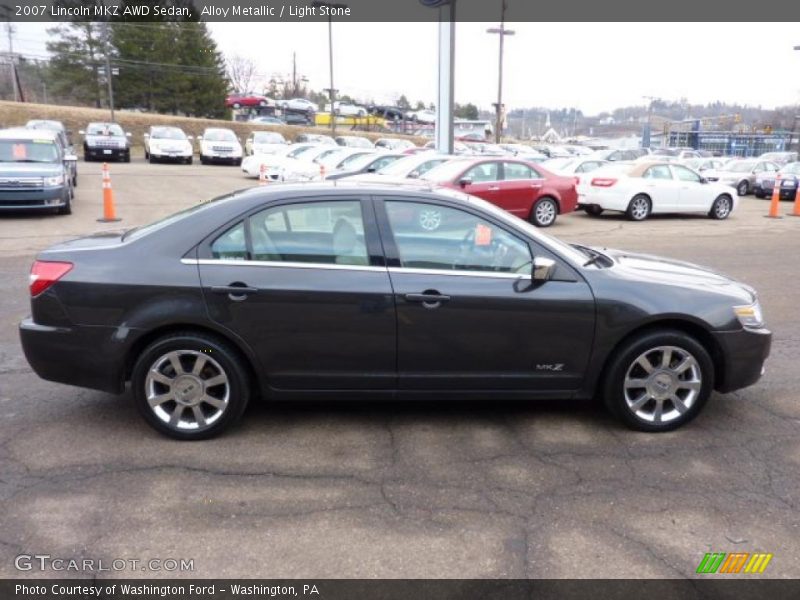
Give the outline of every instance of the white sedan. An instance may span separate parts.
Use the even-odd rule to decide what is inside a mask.
[[[272,181],[306,181],[311,180],[319,176],[319,166],[312,162],[298,159],[302,154],[319,150],[320,146],[313,144],[295,144],[285,147],[273,154],[257,154],[245,157],[241,166],[244,176],[251,178],[259,178],[263,167],[266,178]]]
[[[582,178],[577,187],[579,207],[584,208],[588,214],[596,216],[607,210],[623,212],[633,221],[643,221],[652,214],[665,213],[704,213],[714,219],[726,219],[736,207],[737,199],[731,188],[720,183],[710,182],[694,171],[682,165],[653,161],[644,163],[624,164],[601,168]]]

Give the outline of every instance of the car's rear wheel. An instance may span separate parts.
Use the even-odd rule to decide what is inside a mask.
[[[548,227],[555,223],[558,213],[558,206],[556,202],[553,198],[545,197],[539,199],[534,205],[531,212],[530,219],[531,223],[538,227]]]
[[[209,163],[208,162],[207,158],[203,155],[201,154],[200,156],[200,160],[201,164],[205,165]]]
[[[68,194],[66,199],[65,204],[57,209],[57,214],[62,215],[69,215],[72,213],[71,204],[72,198],[72,194]]]
[[[585,208],[586,213],[592,216],[600,216],[604,212],[603,208],[597,205],[587,205]]]
[[[247,406],[250,395],[250,381],[239,354],[225,343],[213,337],[193,332],[185,332],[169,335],[154,342],[141,353],[133,369],[132,384],[137,408],[149,424],[159,432],[178,440],[196,440],[210,438],[220,433],[239,419]]]
[[[642,194],[637,194],[630,202],[626,213],[629,219],[635,221],[642,221],[648,218],[652,209],[650,198],[646,195]]]
[[[650,432],[670,431],[694,419],[707,401],[713,388],[714,370],[712,361],[706,349],[694,338],[680,331],[664,330],[651,332],[629,341],[617,351],[610,364],[603,389],[604,400],[610,411],[632,429]]]
[[[732,210],[732,198],[724,194],[716,198],[709,212],[709,216],[713,219],[720,220],[726,219],[730,214]]]
[[[737,186],[737,194],[740,196],[744,196],[748,194],[749,192],[749,182],[746,180],[742,180]]]
[[[193,164],[193,157],[188,157],[185,162],[189,165]]]

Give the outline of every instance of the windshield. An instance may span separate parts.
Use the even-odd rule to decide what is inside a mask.
[[[15,162],[25,162],[50,163],[59,161],[59,154],[57,146],[53,141],[47,140],[0,140],[0,162],[8,163]]]
[[[389,165],[382,168],[377,172],[382,175],[403,177],[413,170],[421,164],[432,159],[429,155],[427,157],[425,153],[415,155],[411,155],[401,158]]]
[[[255,132],[253,139],[254,143],[277,144],[281,144],[285,142],[285,139],[282,134],[274,132]]]
[[[355,154],[346,158],[339,167],[354,170],[359,170],[368,167],[373,162],[383,156],[375,153],[374,153],[368,153],[364,154]]]
[[[234,142],[238,140],[235,135],[231,130],[223,129],[210,129],[205,132],[203,138],[205,141],[228,142]]]
[[[88,126],[86,131],[87,135],[121,136],[125,136],[122,129],[118,124],[112,123],[93,123]]]
[[[468,165],[472,164],[471,161],[463,160],[455,160],[436,166],[420,177],[426,181],[443,182],[452,181],[466,169]]]
[[[754,168],[756,163],[753,161],[739,161],[728,165],[727,170],[734,172],[746,172],[750,171]]]
[[[346,136],[342,138],[345,142],[347,146],[353,147],[364,148],[372,148],[373,144],[368,140],[363,138],[352,136]]]
[[[160,127],[152,129],[151,138],[156,139],[186,140],[186,135],[180,128],[166,127]]]

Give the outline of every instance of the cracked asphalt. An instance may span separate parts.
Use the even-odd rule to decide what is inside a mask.
[[[183,444],[159,436],[139,419],[129,394],[117,396],[45,382],[33,375],[21,353],[15,325],[28,311],[27,272],[35,251],[61,239],[110,227],[95,222],[101,211],[99,164],[80,164],[79,196],[72,217],[0,215],[0,577],[86,576],[92,573],[16,571],[13,558],[22,553],[81,559],[193,559],[193,572],[123,570],[102,575],[124,577],[439,578],[692,577],[705,551],[774,553],[765,577],[800,578],[800,411],[798,407],[800,332],[797,304],[800,297],[800,219],[766,220],[767,203],[748,196],[727,223],[692,217],[655,218],[639,225],[615,216],[566,215],[550,230],[562,239],[661,254],[713,266],[758,288],[774,338],[767,374],[756,386],[728,395],[715,394],[698,419],[679,431],[657,435],[629,432],[598,407],[581,403],[305,403],[250,406],[240,426],[217,440]],[[123,227],[136,225],[218,193],[250,185],[235,168],[149,165],[136,161],[110,167]]]

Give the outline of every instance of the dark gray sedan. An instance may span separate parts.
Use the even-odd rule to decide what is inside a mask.
[[[108,233],[58,244],[39,254],[33,266],[30,285],[32,314],[19,325],[24,352],[33,369],[44,379],[121,394],[129,381],[137,405],[146,420],[160,432],[179,439],[201,439],[217,434],[240,418],[251,397],[285,399],[324,398],[407,399],[432,398],[602,398],[627,426],[648,432],[674,429],[696,417],[713,390],[728,392],[754,384],[761,375],[771,342],[754,289],[708,269],[662,258],[565,244],[486,202],[455,191],[442,191],[421,185],[339,184],[279,185],[236,193],[189,209],[148,226],[121,233]],[[418,213],[433,207],[442,214],[442,225],[433,231],[419,228]]]

